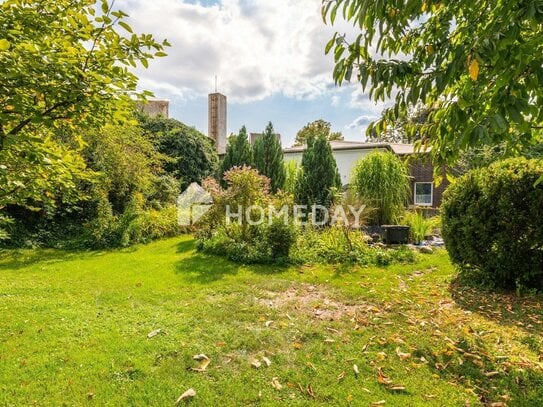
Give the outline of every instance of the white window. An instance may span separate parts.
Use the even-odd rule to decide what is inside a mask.
[[[433,182],[415,182],[414,187],[414,202],[415,206],[432,206],[433,202]]]

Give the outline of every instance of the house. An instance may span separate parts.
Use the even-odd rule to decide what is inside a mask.
[[[434,185],[433,177],[434,169],[428,158],[428,154],[415,152],[414,146],[410,144],[388,143],[379,142],[373,143],[354,141],[331,141],[330,143],[337,165],[338,169],[343,185],[349,185],[351,174],[357,162],[363,157],[374,151],[390,151],[408,162],[409,173],[411,181],[411,190],[410,205],[435,208],[440,206],[443,192],[447,186],[446,179],[438,186]],[[285,162],[294,161],[300,165],[305,146],[296,146],[283,149]]]

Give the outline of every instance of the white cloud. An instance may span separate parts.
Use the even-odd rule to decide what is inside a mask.
[[[345,127],[348,129],[366,128],[370,123],[378,119],[379,117],[380,116],[361,115],[354,120],[349,124]]]
[[[336,107],[338,107],[340,103],[341,99],[341,97],[339,96],[333,96],[331,99],[331,106]]]
[[[167,38],[173,46],[167,50],[169,56],[153,61],[149,70],[138,70],[142,87],[148,87],[159,96],[173,96],[185,99],[209,93],[214,87],[214,76],[218,74],[219,90],[228,95],[230,102],[246,102],[260,100],[275,94],[302,99],[311,99],[329,92],[332,88],[333,57],[324,55],[324,46],[335,30],[344,31],[355,30],[346,24],[334,27],[324,25],[320,15],[321,0],[224,0],[214,5],[191,4],[180,0],[127,0],[123,7],[130,15],[130,23],[139,32],[153,33],[157,39]]]

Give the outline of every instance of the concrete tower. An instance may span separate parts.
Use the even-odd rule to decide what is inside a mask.
[[[227,100],[226,96],[217,92],[208,95],[208,135],[215,141],[215,145],[219,154],[224,154],[226,151],[227,118]]]

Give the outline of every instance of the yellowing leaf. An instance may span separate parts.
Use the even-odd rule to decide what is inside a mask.
[[[479,65],[477,60],[475,59],[473,59],[469,66],[469,74],[472,80],[475,81],[477,80],[479,73]]]
[[[5,51],[9,49],[10,48],[10,44],[8,40],[4,39],[0,39],[0,51]]]

